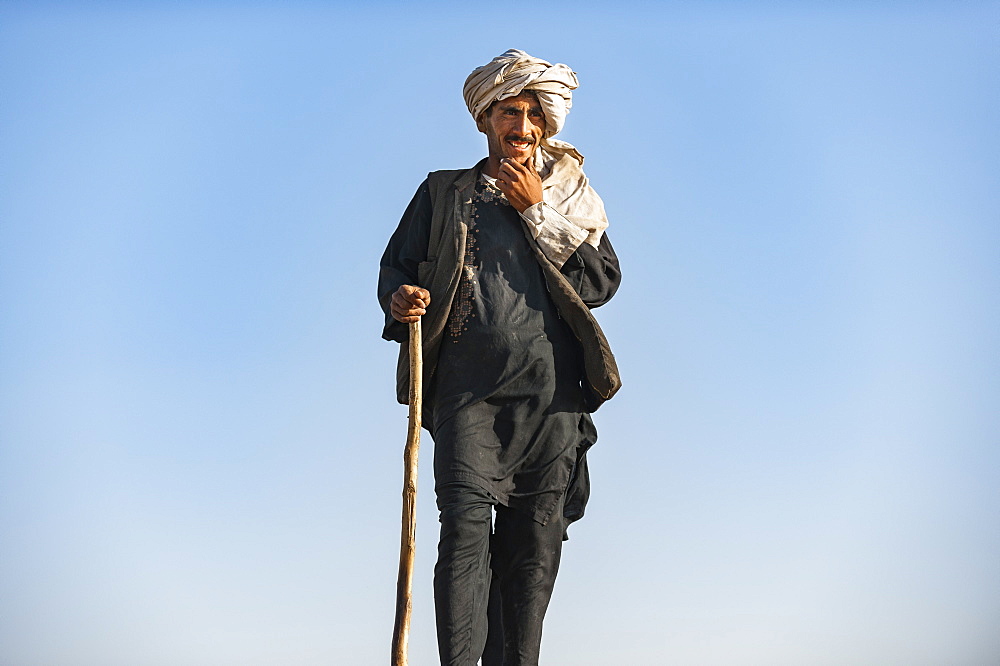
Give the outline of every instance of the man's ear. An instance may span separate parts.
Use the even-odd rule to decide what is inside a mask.
[[[486,125],[486,117],[487,113],[485,110],[476,120],[476,124],[478,131],[485,134],[487,130]]]

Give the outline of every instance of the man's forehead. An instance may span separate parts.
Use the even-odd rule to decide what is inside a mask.
[[[541,106],[536,95],[533,92],[525,91],[516,96],[494,102],[494,106],[498,108],[517,108],[526,105],[540,110]]]

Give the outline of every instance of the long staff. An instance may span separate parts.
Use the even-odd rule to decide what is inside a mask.
[[[422,347],[420,318],[409,324],[409,418],[406,445],[404,451],[404,477],[400,554],[397,584],[395,623],[392,650],[392,666],[407,666],[408,639],[412,606],[412,585],[415,548],[417,473],[422,407]]]

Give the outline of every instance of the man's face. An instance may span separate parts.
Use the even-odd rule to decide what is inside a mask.
[[[527,92],[523,92],[516,97],[509,98],[496,102],[485,113],[479,129],[487,135],[489,156],[498,160],[506,156],[524,165],[534,153],[544,133],[546,124],[544,113],[534,94]]]

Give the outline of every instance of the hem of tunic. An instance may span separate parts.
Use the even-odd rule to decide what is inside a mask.
[[[555,506],[547,510],[538,507],[536,502],[525,500],[520,502],[518,497],[511,498],[509,494],[498,491],[495,485],[486,480],[482,476],[467,472],[455,471],[441,476],[435,479],[435,487],[456,481],[471,482],[488,492],[501,505],[526,514],[541,525],[546,525],[552,516]],[[566,495],[569,487],[569,482],[562,491],[562,495]]]

